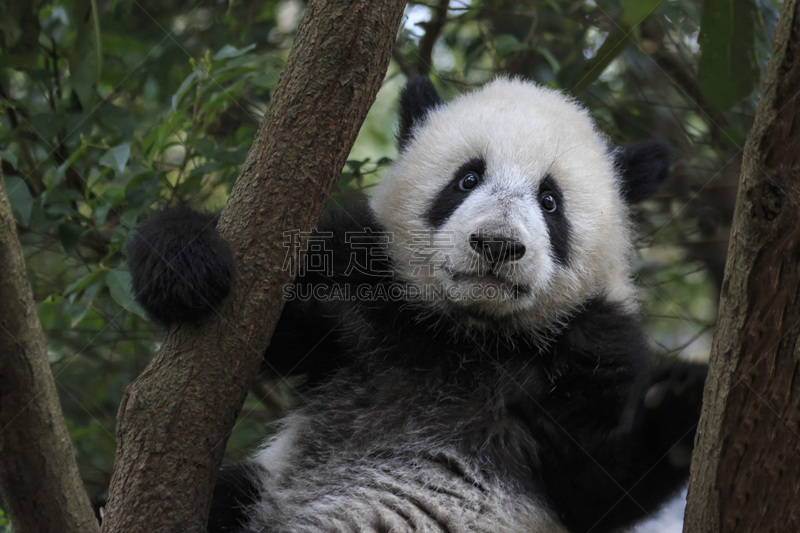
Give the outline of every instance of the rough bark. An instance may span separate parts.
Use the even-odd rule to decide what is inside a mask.
[[[753,129],[746,145],[717,327],[712,348],[711,365],[694,456],[684,532],[771,531],[800,531],[800,363],[800,222],[800,57],[800,11],[797,0],[784,1]]]
[[[291,273],[282,267],[287,252],[285,231],[308,231],[316,222],[339,175],[352,144],[383,79],[405,3],[401,1],[311,0],[270,105],[218,226],[238,262],[236,286],[215,317],[198,324],[172,327],[161,349],[141,376],[130,386],[120,406],[117,433],[117,454],[103,531],[205,531],[212,486],[229,435],[282,308],[281,287],[291,281]]]
[[[0,171],[0,493],[15,530],[19,532],[91,532],[99,529],[80,478],[60,406],[46,351],[44,334],[38,318],[11,209]]]

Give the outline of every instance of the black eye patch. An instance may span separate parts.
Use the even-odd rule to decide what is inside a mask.
[[[569,222],[566,216],[564,195],[561,189],[552,176],[548,174],[541,182],[537,194],[537,199],[547,226],[551,248],[554,258],[559,264],[566,265],[568,259],[570,244],[570,234],[571,230]]]
[[[484,178],[487,163],[481,158],[475,158],[462,165],[454,174],[450,182],[441,190],[432,203],[426,214],[426,221],[433,227],[440,227],[455,211],[474,189],[480,186]]]

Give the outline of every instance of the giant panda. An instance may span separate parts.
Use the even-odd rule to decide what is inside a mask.
[[[209,532],[594,532],[621,531],[652,514],[685,484],[705,370],[699,366],[651,358],[641,329],[636,290],[631,278],[632,232],[628,206],[650,196],[669,172],[670,155],[664,144],[651,141],[627,147],[610,147],[585,110],[565,94],[526,81],[501,78],[445,104],[427,77],[410,80],[400,97],[399,155],[369,198],[326,212],[296,282],[284,289],[285,308],[265,356],[265,367],[280,375],[305,374],[304,400],[283,419],[276,434],[247,462],[221,470],[214,492]],[[152,317],[164,324],[197,319],[211,312],[231,287],[234,264],[215,228],[215,215],[168,209],[140,227],[128,249],[135,296]]]

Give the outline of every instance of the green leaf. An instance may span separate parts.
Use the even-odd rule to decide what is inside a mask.
[[[198,138],[193,141],[192,144],[196,151],[202,156],[206,158],[210,158],[213,157],[214,151],[216,149],[216,145],[212,139],[204,138]]]
[[[631,28],[636,28],[649,16],[658,8],[663,0],[625,0],[621,22],[622,24]]]
[[[110,128],[117,128],[125,139],[131,139],[136,124],[136,120],[130,111],[122,107],[116,106],[112,104],[106,104],[99,109],[99,118],[102,124]]]
[[[81,142],[81,136],[88,138],[91,134],[93,127],[93,122],[88,114],[76,113],[68,115],[66,122],[66,136],[65,141],[73,145],[76,145]]]
[[[495,42],[495,47],[496,51],[499,56],[504,56],[510,53],[529,49],[529,47],[521,42],[513,34],[503,34],[498,36]]]
[[[61,183],[62,179],[68,168],[69,168],[82,156],[86,149],[86,145],[82,144],[70,154],[69,158],[57,168],[55,178],[49,188],[49,189]]]
[[[68,254],[72,252],[80,241],[81,237],[85,234],[86,230],[84,227],[79,224],[68,222],[58,225],[58,234],[63,250]]]
[[[107,272],[107,271],[98,269],[91,272],[69,285],[63,292],[63,296],[69,296],[73,294],[78,294],[91,284],[96,283],[104,278]]]
[[[30,123],[35,133],[40,139],[44,141],[43,145],[48,146],[52,143],[59,132],[64,126],[64,118],[60,115],[56,115],[49,113],[39,114],[32,117]]]
[[[119,176],[123,176],[125,167],[130,156],[130,147],[129,143],[124,143],[108,150],[99,160],[99,163],[104,166],[114,169],[118,177]]]
[[[0,159],[9,163],[13,168],[17,169],[17,158],[15,154],[8,150],[2,150],[0,153]]]
[[[144,311],[133,299],[131,292],[131,276],[128,271],[115,270],[108,273],[106,280],[111,296],[116,303],[128,311],[136,314],[146,319]]]
[[[4,182],[7,193],[14,217],[24,226],[29,226],[30,222],[31,212],[33,205],[33,199],[25,182],[19,177],[8,176],[4,178]]]
[[[183,95],[195,80],[197,77],[197,72],[193,71],[186,77],[178,89],[173,95],[171,99],[171,112],[174,113],[177,109],[178,102],[179,102]]]
[[[242,49],[238,49],[230,45],[225,45],[217,52],[213,58],[215,60],[220,60],[232,58],[240,56],[245,54],[255,48],[256,44],[252,44]]]
[[[701,51],[698,67],[698,79],[708,105],[714,111],[719,112],[727,110],[752,92],[759,82],[760,72],[756,58],[755,43],[755,28],[759,19],[754,0],[707,0],[704,4],[700,31],[698,39]]]
[[[144,152],[148,154],[148,164],[152,165],[152,162],[171,146],[179,143],[175,139],[175,132],[182,129],[189,122],[185,120],[184,113],[178,112],[171,112],[163,121],[146,136],[143,145]]]
[[[214,159],[220,162],[226,162],[238,164],[244,163],[248,150],[244,148],[234,148],[228,149],[220,148],[214,152]]]
[[[91,110],[101,73],[102,63],[102,49],[97,11],[93,2],[89,2],[75,10],[80,11],[74,14],[78,23],[75,49],[69,58],[70,72],[70,83],[78,98],[83,110],[87,111]]]
[[[89,306],[82,302],[77,302],[72,305],[70,310],[71,316],[70,328],[73,329],[78,326],[81,321],[86,316],[90,309]]]
[[[3,61],[12,60],[4,67],[16,63],[20,66],[31,66],[31,59],[34,64],[39,46],[38,42],[40,31],[38,12],[40,8],[36,2],[3,2],[0,6],[0,34],[3,38],[0,44],[3,50],[2,57]]]
[[[277,83],[279,78],[280,72],[278,71],[273,71],[262,74],[256,75],[251,77],[249,80],[257,86],[264,88],[273,88]]]
[[[549,64],[554,73],[560,69],[560,65],[557,59],[552,54],[549,50],[543,47],[537,47],[536,50],[538,53],[542,55]]]

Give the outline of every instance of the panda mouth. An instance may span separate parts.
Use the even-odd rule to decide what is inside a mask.
[[[522,285],[491,271],[484,272],[452,272],[451,279],[455,282],[466,282],[475,285],[491,285],[504,287],[512,293],[514,298],[526,295],[531,292],[529,287]]]
[[[475,281],[488,282],[503,283],[508,281],[503,277],[491,271],[487,271],[485,272],[454,272],[450,275],[455,282],[467,280],[468,281]]]

